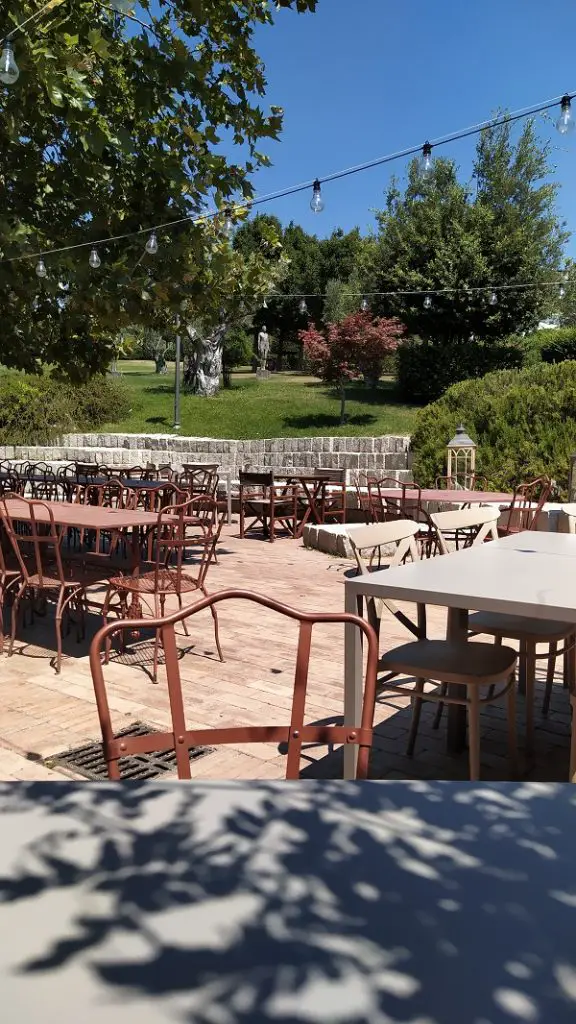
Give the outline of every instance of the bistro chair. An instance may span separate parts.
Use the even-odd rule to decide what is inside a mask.
[[[292,537],[296,536],[298,525],[298,487],[293,484],[281,484],[275,481],[272,470],[263,472],[239,471],[240,538],[244,538],[248,532],[260,527],[264,536],[272,543],[275,539],[277,524],[283,526]]]
[[[205,584],[208,570],[218,543],[224,519],[223,515],[215,530],[207,535],[200,527],[195,538],[186,535],[185,521],[189,508],[189,502],[179,506],[170,506],[159,511],[154,540],[155,559],[151,570],[145,567],[136,575],[117,576],[110,578],[108,589],[102,611],[104,621],[114,607],[121,618],[127,618],[129,599],[148,605],[153,618],[163,617],[167,598],[176,598],[179,608],[183,608],[183,596],[198,593],[208,596]],[[214,622],[215,641],[220,661],[224,660],[219,638],[219,625],[215,607],[210,607]],[[199,552],[197,564],[185,565],[186,552],[193,547]],[[155,642],[153,678],[157,678],[159,634]],[[115,597],[118,604],[113,604]]]
[[[205,745],[263,743],[284,745],[287,753],[286,779],[299,779],[302,744],[351,745],[358,747],[357,778],[367,779],[373,731],[377,653],[377,640],[372,628],[360,617],[345,614],[305,613],[265,597],[243,591],[229,590],[218,593],[166,618],[156,618],[148,623],[159,631],[165,656],[167,689],[170,706],[171,724],[169,730],[136,737],[114,736],[101,653],[109,644],[114,633],[137,627],[137,621],[108,624],[95,636],[90,649],[90,663],[103,742],[103,750],[110,780],[120,780],[120,762],[123,757],[172,749],[176,755],[178,778],[191,779],[190,748]],[[209,607],[214,614],[217,604],[233,601],[253,603],[299,623],[292,705],[284,723],[197,729],[190,727],[182,690],[175,626]],[[367,656],[360,726],[305,724],[307,688],[311,645],[314,627],[324,623],[351,624],[361,631],[366,641]],[[188,703],[193,701],[194,683],[186,683]]]
[[[313,469],[313,475],[322,480],[319,508],[319,514],[320,522],[324,524],[334,521],[344,523],[346,522],[347,502],[347,469],[335,470]]]
[[[176,474],[171,464],[157,464],[149,462],[146,465],[146,472],[151,474],[152,479],[173,481],[177,475]]]
[[[199,495],[207,495],[213,498],[217,497],[219,482],[219,478],[218,474],[219,464],[199,463],[185,463],[178,479],[179,486],[194,496]]]
[[[543,476],[517,487],[514,493],[512,503],[508,508],[503,510],[498,528],[500,536],[504,536],[538,528],[538,521],[544,505],[548,501],[552,488],[552,481],[547,477]]]
[[[498,540],[498,532],[497,525],[500,513],[497,508],[486,506],[473,508],[431,513],[430,517],[434,530],[435,550],[444,555],[449,554],[448,544],[452,543],[456,550],[483,543],[487,539]]]
[[[364,519],[367,524],[375,521],[371,511],[369,490],[368,487],[368,480],[377,478],[372,474],[365,472],[355,474],[354,483],[358,508],[362,514]]]
[[[61,672],[62,650],[62,621],[65,614],[73,609],[78,613],[78,628],[83,627],[87,587],[101,583],[101,574],[92,572],[78,562],[65,562],[61,555],[62,534],[57,531],[52,511],[46,503],[15,495],[8,500],[5,496],[0,499],[0,517],[4,531],[11,545],[18,566],[20,580],[14,595],[9,652],[12,656],[19,609],[23,597],[32,600],[41,594],[45,599],[54,601],[56,607],[55,620],[57,651],[54,662],[57,673]],[[19,530],[14,529],[17,522]],[[22,519],[18,514],[21,509]]]
[[[121,531],[106,529],[87,530],[75,527],[71,531],[73,536],[77,535],[80,548],[79,556],[90,565],[102,564],[114,573],[113,560],[117,558],[119,549],[125,547]],[[115,479],[111,479],[104,484],[91,484],[76,487],[73,497],[73,503],[105,508],[136,510],[137,504],[136,492]],[[115,571],[119,568],[116,564]]]

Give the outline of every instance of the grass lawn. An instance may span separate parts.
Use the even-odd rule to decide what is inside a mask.
[[[350,386],[347,407],[348,420],[344,427],[339,424],[339,399],[325,384],[313,378],[295,374],[276,374],[267,382],[260,383],[252,373],[233,374],[233,387],[210,399],[201,398],[181,393],[181,435],[243,439],[287,436],[410,434],[413,428],[416,408],[397,402],[393,381],[382,380],[376,389],[367,389],[362,386]],[[167,376],[155,376],[153,362],[123,361],[118,364],[123,380],[133,396],[130,416],[120,422],[106,424],[107,429],[121,432],[164,433],[172,431],[174,395],[174,373],[172,365]]]

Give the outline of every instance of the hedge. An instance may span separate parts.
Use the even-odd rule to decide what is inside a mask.
[[[114,421],[129,413],[129,394],[121,382],[106,376],[96,376],[85,384],[75,385],[48,375],[29,375],[7,371],[0,374],[0,444],[45,444],[65,432],[95,429],[108,421]]]
[[[570,327],[566,327],[538,332],[539,335],[544,335],[541,351],[541,357],[544,362],[549,363],[558,363],[569,359],[573,360],[576,359],[576,328]]]
[[[518,368],[523,365],[524,351],[522,344],[515,341],[495,343],[485,343],[479,340],[438,344],[411,338],[397,349],[398,385],[401,397],[407,401],[425,404],[438,398],[454,383],[472,378],[480,378],[493,370]]]
[[[412,441],[414,478],[423,486],[432,485],[435,477],[446,473],[446,445],[461,421],[478,445],[476,471],[488,479],[490,486],[498,490],[511,490],[520,482],[545,474],[555,479],[562,498],[567,498],[567,491],[570,455],[576,451],[576,362],[568,361],[554,365],[540,364],[518,371],[502,371],[491,373],[481,380],[469,380],[450,387],[442,397],[418,413]]]

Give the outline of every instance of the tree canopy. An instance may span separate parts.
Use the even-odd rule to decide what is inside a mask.
[[[402,191],[394,180],[388,192],[385,209],[378,214],[379,231],[367,276],[366,289],[372,291],[448,289],[447,294],[434,296],[430,310],[423,307],[423,295],[383,297],[376,301],[376,311],[399,316],[412,334],[433,342],[468,340],[471,334],[489,341],[532,329],[549,310],[552,295],[549,287],[498,291],[498,284],[548,283],[559,269],[567,234],[554,209],[558,186],[549,180],[548,146],[539,144],[532,121],[527,122],[516,142],[509,122],[485,131],[479,136],[473,183],[460,183],[454,161],[444,158],[435,159],[430,174],[425,177],[418,159],[410,164],[406,189]],[[490,292],[473,290],[494,288],[496,303],[490,304]]]
[[[40,358],[77,375],[95,371],[109,361],[111,336],[124,324],[154,320],[153,309],[176,309],[181,301],[182,281],[199,314],[211,322],[220,319],[223,294],[229,295],[230,277],[222,273],[223,289],[212,288],[222,264],[230,270],[225,243],[213,222],[193,225],[186,219],[230,207],[242,217],[242,204],[252,196],[251,174],[270,160],[259,148],[264,141],[279,138],[283,110],[274,106],[266,113],[257,101],[266,91],[265,70],[252,41],[255,26],[273,22],[274,5],[253,0],[139,0],[137,8],[126,3],[127,18],[95,0],[76,0],[73,5],[55,3],[54,9],[15,38],[15,55],[21,72],[17,83],[0,91],[0,297],[4,318],[2,362],[31,370]],[[143,253],[148,230],[156,224],[183,219],[182,226],[158,233],[159,250],[155,257]],[[243,288],[261,290],[267,278],[255,279],[264,268],[256,259],[238,271]],[[88,265],[89,248],[58,253],[59,248],[103,239],[97,250],[102,264],[95,270]],[[31,0],[24,0],[6,17],[5,32],[35,11]],[[303,12],[315,10],[317,0],[279,0],[275,7]],[[19,258],[42,252],[48,275],[39,281],[34,272],[35,260]],[[220,145],[224,140],[235,143],[235,159],[226,158]],[[135,231],[145,232],[135,238],[115,239]]]

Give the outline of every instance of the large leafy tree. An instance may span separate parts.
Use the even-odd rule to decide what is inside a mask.
[[[31,370],[38,360],[50,361],[79,376],[103,367],[110,357],[112,338],[123,324],[152,320],[154,307],[177,308],[180,281],[203,267],[215,248],[211,230],[189,223],[158,235],[160,248],[156,257],[143,256],[145,238],[114,240],[116,236],[243,203],[252,196],[251,173],[269,161],[259,146],[280,134],[283,115],[279,107],[264,113],[258,102],[266,87],[264,69],[252,42],[255,26],[272,22],[276,8],[313,11],[318,0],[279,0],[276,5],[250,0],[141,0],[128,19],[95,0],[59,4],[15,41],[20,77],[15,85],[0,90],[0,280],[0,296],[4,322],[2,362]],[[211,321],[221,316],[220,294],[192,288],[200,315]],[[101,265],[96,271],[89,267],[87,249],[58,254],[58,248],[99,239],[108,239],[99,249]],[[5,33],[39,8],[30,0],[23,0],[4,18]],[[43,252],[48,274],[41,282],[34,274],[35,260],[18,258]],[[226,158],[220,142],[236,143],[235,159]]]
[[[498,291],[498,284],[545,284],[557,276],[567,235],[554,210],[558,186],[549,180],[548,148],[538,143],[533,123],[527,122],[518,140],[514,141],[510,122],[483,132],[479,139],[475,167],[475,187],[459,181],[455,163],[444,158],[435,159],[431,175],[424,177],[418,160],[410,164],[407,185],[403,192],[394,181],[388,193],[385,208],[378,216],[379,232],[365,286],[373,291],[456,289],[434,298],[431,309],[424,309],[423,296],[382,297],[375,305],[380,312],[399,316],[412,334],[436,344],[466,342],[471,335],[489,341],[532,329],[550,308],[551,290],[545,287]],[[495,288],[497,304],[489,303],[490,292],[473,290]]]

